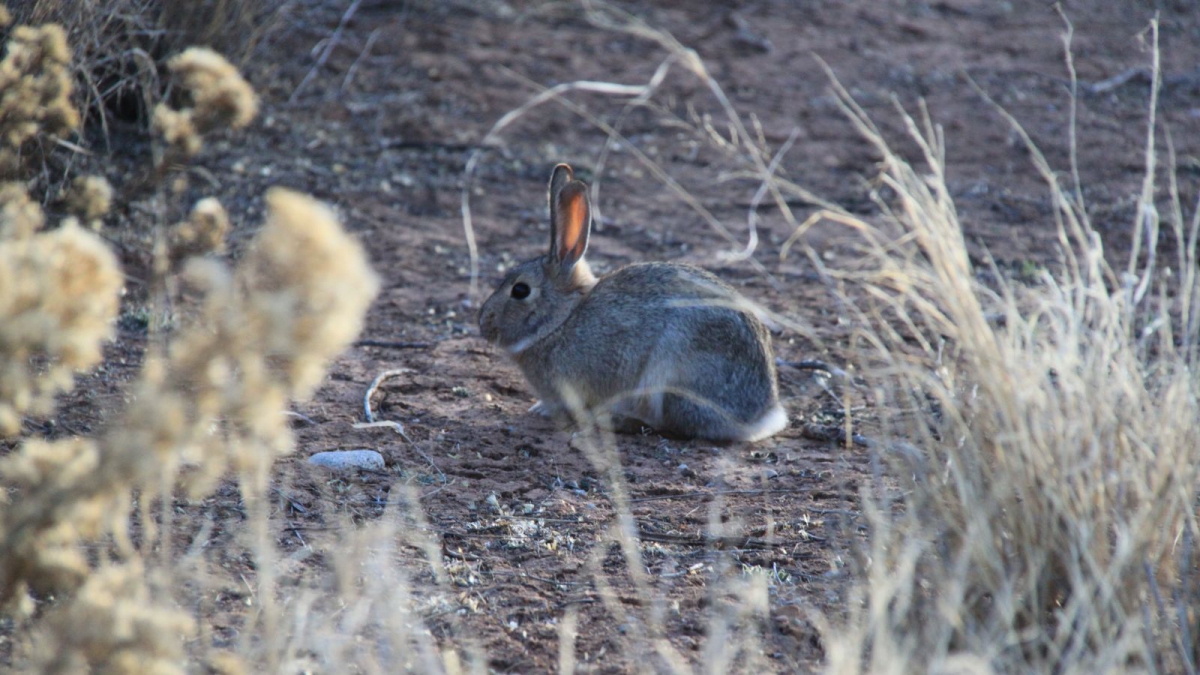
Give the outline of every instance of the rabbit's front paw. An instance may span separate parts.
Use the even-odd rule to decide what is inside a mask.
[[[538,400],[529,408],[529,412],[536,414],[544,418],[551,419],[559,417],[561,412],[560,407],[547,403],[542,400]]]

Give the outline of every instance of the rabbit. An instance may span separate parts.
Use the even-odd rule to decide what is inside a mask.
[[[768,332],[742,295],[713,275],[692,265],[660,262],[630,264],[597,280],[585,258],[592,221],[587,187],[565,163],[555,166],[549,185],[550,245],[548,254],[513,267],[480,309],[479,326],[483,338],[508,353],[541,399],[530,410],[566,423],[584,414],[619,431],[635,431],[646,426],[664,435],[722,442],[757,441],[776,434],[788,425],[787,415],[779,402],[773,352]]]

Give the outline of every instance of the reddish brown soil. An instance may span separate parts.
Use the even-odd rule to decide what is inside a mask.
[[[553,101],[535,108],[483,148],[479,144],[496,121],[546,87],[581,79],[644,85],[668,54],[649,40],[596,27],[568,2],[411,3],[367,1],[348,22],[327,63],[289,105],[287,101],[313,64],[312,47],[331,35],[348,3],[290,14],[286,34],[252,62],[250,75],[266,102],[255,128],[210,149],[200,161],[237,217],[239,241],[253,233],[266,187],[285,184],[337,204],[349,228],[367,244],[385,286],[368,319],[364,339],[425,343],[411,348],[354,347],[339,359],[313,401],[294,408],[312,421],[297,424],[298,452],[278,464],[276,525],[285,551],[317,539],[348,515],[375,520],[403,482],[412,485],[449,562],[465,566],[461,611],[428,618],[438,638],[470,635],[500,673],[547,671],[557,667],[558,621],[569,606],[579,611],[578,659],[586,671],[617,672],[645,667],[623,648],[625,629],[600,601],[589,561],[595,557],[630,607],[641,603],[622,571],[625,561],[606,536],[614,520],[613,486],[567,433],[526,412],[533,398],[516,370],[477,336],[475,312],[502,268],[545,247],[544,186],[554,162],[569,161],[599,183],[601,220],[588,253],[600,272],[639,260],[681,260],[703,265],[800,328],[780,328],[774,346],[785,361],[816,358],[845,367],[850,329],[804,256],[778,257],[789,227],[776,208],[762,208],[755,262],[725,262],[731,247],[623,148],[595,175],[605,133]],[[1049,196],[1017,137],[971,86],[971,81],[1019,119],[1056,169],[1068,168],[1068,87],[1061,40],[1064,24],[1048,3],[1031,1],[837,2],[763,0],[756,2],[625,2],[622,6],[696,50],[742,115],[755,114],[772,149],[798,134],[782,170],[789,178],[856,213],[874,213],[868,194],[877,158],[836,107],[819,55],[897,146],[910,149],[891,98],[912,112],[921,98],[946,133],[949,184],[971,241],[1016,276],[1056,261]],[[650,436],[618,436],[618,448],[653,588],[670,607],[665,626],[676,649],[696,659],[713,610],[711,570],[730,563],[779,571],[762,655],[778,671],[810,670],[821,662],[821,646],[800,607],[838,608],[842,586],[833,574],[861,490],[873,487],[869,453],[804,436],[805,422],[838,423],[839,404],[807,372],[784,366],[779,379],[793,426],[765,443],[720,448]],[[720,132],[728,133],[714,98],[697,79],[676,66],[655,99],[658,109],[633,111],[620,126],[625,137],[687,189],[741,239],[757,182],[728,175],[743,165],[684,126],[692,111],[712,115]],[[1079,98],[1079,167],[1093,216],[1114,250],[1124,250],[1143,171],[1148,81],[1138,77]],[[1200,17],[1188,1],[1161,5],[1164,77],[1160,119],[1171,132],[1182,177],[1200,173]],[[1154,3],[1097,0],[1064,5],[1075,25],[1074,58],[1080,81],[1090,86],[1150,62],[1144,40]],[[86,379],[76,407],[56,422],[58,433],[88,432],[114,406],[145,340],[126,330],[103,371]],[[305,468],[304,457],[318,450],[378,448],[390,466],[386,473],[335,477]],[[411,443],[385,429],[356,430],[365,389],[379,372],[400,367],[409,371],[383,384],[374,402],[381,418],[404,422]],[[237,494],[228,486],[203,504],[179,504],[177,518],[213,518],[219,530],[238,524]],[[460,200],[467,179],[479,250],[480,288],[472,292]],[[574,92],[567,98],[611,123],[621,114],[623,99]],[[832,259],[851,254],[836,226],[822,226],[807,241]],[[237,624],[236,596],[227,596],[214,635]],[[719,543],[703,538],[715,517],[735,536]],[[875,412],[857,399],[859,421],[869,432]],[[478,148],[475,174],[464,178],[464,165]],[[431,575],[415,577],[420,589],[433,588]],[[801,221],[816,207],[796,203]]]

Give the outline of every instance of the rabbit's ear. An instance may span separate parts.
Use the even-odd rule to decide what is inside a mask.
[[[548,195],[552,217],[556,205],[555,202],[556,197],[563,187],[574,178],[573,170],[568,164],[560,163],[554,167],[548,188]]]
[[[572,180],[561,187],[552,198],[552,232],[551,259],[558,264],[561,271],[568,273],[583,258],[587,247],[591,222],[590,209],[586,185],[580,181]]]

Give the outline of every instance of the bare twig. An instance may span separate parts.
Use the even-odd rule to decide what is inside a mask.
[[[319,70],[325,65],[338,42],[346,26],[361,4],[362,0],[354,0],[342,16],[337,27],[328,39],[322,52],[315,63],[290,96],[288,100],[289,105],[295,103],[301,91],[316,75]]]
[[[307,416],[300,413],[293,411],[287,410],[282,412],[286,416],[295,418],[309,425],[315,425],[317,424],[314,420]]]
[[[839,380],[853,382],[853,378],[844,370],[820,360],[812,359],[808,359],[797,361],[788,361],[777,357],[776,363],[780,365],[785,365],[802,370],[812,370],[824,372]]]
[[[392,341],[369,339],[355,341],[354,346],[359,347],[374,347],[394,349],[420,349],[433,347],[436,343],[432,342],[414,342]]]
[[[345,92],[353,80],[362,61],[369,53],[379,35],[380,28],[376,28],[369,36],[361,52],[347,71],[342,83],[340,90]]]
[[[1151,79],[1151,69],[1144,67],[1137,67],[1129,69],[1109,78],[1093,83],[1080,83],[1082,89],[1092,94],[1099,94],[1114,90],[1136,79],[1144,79],[1149,82]]]
[[[364,396],[364,414],[367,422],[353,425],[355,429],[386,427],[393,428],[407,441],[411,443],[411,439],[407,436],[403,424],[393,421],[377,421],[371,408],[371,398],[384,380],[408,372],[412,372],[411,369],[405,368],[387,370],[379,374],[368,388]]]
[[[789,494],[807,491],[802,489],[746,489],[744,490],[723,490],[703,491],[661,495],[655,495],[630,499],[630,503],[642,503],[656,501],[684,499],[701,499],[711,497],[730,495],[736,495],[751,496],[777,494]]]

